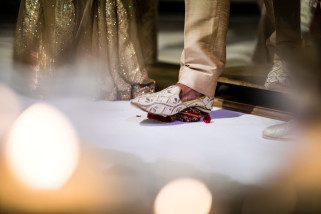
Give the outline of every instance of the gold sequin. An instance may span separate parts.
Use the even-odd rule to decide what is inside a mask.
[[[140,14],[138,10],[143,9],[146,13],[146,6],[142,8],[143,4],[153,5],[149,11],[155,11],[156,2],[147,0],[34,0],[22,0],[18,20],[14,53],[16,61],[30,65],[32,74],[31,89],[36,91],[46,87],[46,80],[54,78],[57,67],[68,63],[81,61],[85,68],[89,72],[98,73],[97,84],[101,86],[100,98],[111,100],[122,99],[129,99],[139,94],[154,90],[154,81],[148,78],[145,64],[152,62],[156,55],[156,41],[155,26],[154,20],[155,13],[149,13],[150,19]],[[94,63],[95,72],[92,68],[91,63]],[[143,43],[145,48],[143,52],[141,47]],[[150,32],[142,32],[141,28],[146,31]]]

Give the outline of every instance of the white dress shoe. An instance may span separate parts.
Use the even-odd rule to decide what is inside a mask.
[[[267,128],[263,131],[263,138],[267,139],[283,141],[287,141],[294,140],[295,136],[294,135],[296,129],[293,121],[289,121],[284,123],[271,126]]]
[[[149,113],[162,116],[171,116],[176,114],[186,109],[194,107],[204,112],[209,113],[213,106],[214,99],[204,96],[193,100],[187,101],[181,101],[180,96],[181,89],[179,86],[173,85],[159,92],[143,95],[136,98],[131,101],[131,104]]]

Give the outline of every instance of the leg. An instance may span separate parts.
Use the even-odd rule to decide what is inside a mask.
[[[275,52],[276,40],[276,34],[275,29],[276,31],[275,24],[275,17],[273,5],[273,0],[264,0],[264,4],[266,9],[266,17],[267,21],[269,24],[269,35],[267,39],[266,40],[266,46],[268,50],[273,62]]]
[[[280,86],[282,91],[290,86],[288,66],[286,64],[292,61],[290,60],[295,60],[300,53],[301,45],[300,13],[300,0],[273,0],[273,6],[275,22],[276,37],[275,40],[275,52],[277,56],[277,65],[275,60],[272,70],[269,74],[265,85],[268,88],[274,89],[278,89]],[[295,127],[292,122],[285,123],[269,127],[264,130],[263,135],[266,138],[280,140],[292,140],[295,133]]]
[[[298,52],[301,46],[301,40],[300,17],[300,0],[273,0],[273,5],[275,21],[276,35],[276,54],[286,61],[290,57],[292,57],[292,54]]]
[[[185,0],[185,21],[184,44],[184,50],[181,57],[181,66],[179,78],[179,83],[184,85],[196,91],[209,97],[213,98],[218,77],[220,76],[226,61],[226,39],[228,26],[229,10],[229,0],[201,0],[197,1],[193,0]]]
[[[273,9],[272,0],[260,0],[259,5],[261,9],[261,16],[258,28],[258,40],[253,56],[253,61],[257,63],[269,63],[273,61],[273,39],[272,34],[275,30],[274,19],[273,10],[271,10],[271,8]]]
[[[270,38],[267,43],[271,47],[273,47],[274,51],[274,64],[266,79],[265,86],[266,88],[278,90],[287,90],[290,86],[290,74],[286,65],[292,58],[295,59],[300,51],[301,41],[300,16],[300,0],[265,0],[267,10],[275,24],[275,31]]]
[[[181,66],[178,84],[165,89],[157,93],[145,95],[132,100],[132,104],[149,113],[163,117],[179,115],[182,112],[185,116],[191,112],[188,111],[197,109],[207,114],[211,111],[213,104],[213,99],[217,80],[223,69],[226,59],[226,40],[228,24],[229,10],[229,0],[185,0],[186,10],[184,40],[184,50],[181,59]]]

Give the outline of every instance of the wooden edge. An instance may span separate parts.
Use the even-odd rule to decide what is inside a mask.
[[[242,112],[248,114],[252,114],[258,116],[274,119],[283,121],[287,121],[291,119],[292,117],[291,113],[276,110],[257,106],[230,101],[219,98],[215,98],[214,102],[214,106],[217,107],[223,108],[229,110],[237,111]]]
[[[275,92],[282,94],[286,94],[284,95],[290,94],[290,91],[285,89],[269,89],[261,85],[256,84],[245,81],[240,80],[236,80],[229,78],[224,77],[220,77],[218,80],[219,83],[223,84],[227,84],[239,86],[251,88],[258,89],[266,91]]]

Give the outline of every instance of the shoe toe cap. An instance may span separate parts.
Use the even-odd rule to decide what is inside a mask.
[[[279,125],[274,125],[265,129],[263,132],[263,135],[266,137],[274,139],[285,139],[289,138],[290,132],[290,130],[287,124],[277,124]]]

